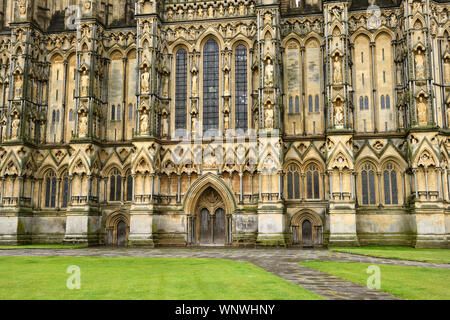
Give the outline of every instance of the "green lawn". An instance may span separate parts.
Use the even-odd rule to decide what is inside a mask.
[[[432,299],[446,300],[450,300],[450,269],[401,266],[385,265],[377,264],[380,268],[381,282],[381,290],[400,298],[415,300],[434,300]],[[304,261],[299,264],[358,283],[363,285],[367,284],[368,277],[372,275],[366,272],[367,268],[371,264],[351,262],[313,261]]]
[[[85,248],[88,246],[86,245],[69,245],[49,244],[32,244],[28,245],[8,246],[0,246],[0,250],[4,250],[23,249],[70,249]]]
[[[172,258],[111,258],[89,257],[0,257],[0,299],[189,299],[299,299],[322,299],[319,296],[272,274],[253,264],[219,259]],[[66,282],[70,275],[65,272],[70,265],[77,265],[81,271],[81,290],[67,290]]]
[[[450,249],[417,249],[412,247],[378,246],[366,246],[364,247],[331,247],[328,249],[335,251],[342,252],[346,252],[365,255],[379,257],[399,259],[410,260],[423,261],[437,263],[450,263]]]

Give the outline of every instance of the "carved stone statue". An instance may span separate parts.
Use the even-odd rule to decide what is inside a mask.
[[[2,136],[2,141],[6,141],[7,137],[7,126],[5,121],[4,120],[1,124]]]
[[[224,95],[228,95],[230,94],[229,83],[229,71],[230,70],[226,69],[224,71]]]
[[[141,93],[145,94],[149,93],[149,80],[150,76],[148,67],[146,67],[145,66],[144,71],[141,76]]]
[[[26,15],[27,11],[27,7],[28,5],[27,0],[18,0],[17,3],[18,3],[19,15],[22,18]]]
[[[342,101],[339,99],[337,99],[334,103],[334,122],[336,126],[340,126],[343,125],[344,121],[344,107]]]
[[[88,122],[87,115],[85,111],[82,111],[79,117],[79,137],[85,137],[87,136]]]
[[[272,59],[268,57],[267,62],[265,67],[264,82],[265,87],[272,87],[274,83],[273,82],[273,77],[274,71],[272,61]]]
[[[423,51],[419,47],[415,55],[415,65],[416,79],[425,79],[425,59]]]
[[[167,112],[163,112],[162,119],[161,128],[161,132],[163,137],[167,137],[169,134],[169,127],[168,118],[168,114]]]
[[[169,91],[169,75],[168,73],[164,73],[163,76],[163,88],[162,93],[164,97],[168,97]]]
[[[342,60],[340,56],[339,55],[335,55],[333,63],[333,78],[335,83],[340,83],[343,81],[342,74]]]
[[[18,73],[15,78],[14,88],[15,86],[14,95],[14,99],[18,99],[20,98],[22,93],[23,79],[21,74],[19,73]]]
[[[12,126],[11,133],[11,138],[14,139],[19,137],[20,118],[17,113],[14,115],[14,119],[12,121],[11,128]]]
[[[419,125],[426,125],[427,123],[427,103],[424,99],[423,95],[420,95],[417,104],[417,117]]]
[[[450,58],[446,58],[444,61],[444,77],[445,83],[449,84],[450,82]]]
[[[197,88],[197,79],[198,77],[196,68],[193,68],[192,73],[192,83],[191,92],[193,97],[196,97],[198,95]]]
[[[270,101],[268,101],[265,106],[265,117],[264,122],[266,130],[267,129],[273,129],[274,121],[274,112],[272,104]]]
[[[89,77],[88,72],[87,70],[83,70],[80,81],[80,86],[81,96],[86,96],[88,95],[89,85]]]
[[[149,129],[149,119],[148,112],[147,110],[143,110],[140,117],[140,133],[143,134],[148,133]]]

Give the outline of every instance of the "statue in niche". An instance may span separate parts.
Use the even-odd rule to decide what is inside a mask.
[[[2,141],[6,141],[7,137],[7,126],[6,121],[2,121],[1,125],[2,133]]]
[[[220,16],[224,16],[225,12],[224,7],[222,4],[220,4],[219,9],[219,14]]]
[[[398,114],[399,128],[403,128],[404,126],[404,120],[403,116],[404,118],[403,111],[403,106],[399,106],[398,110]]]
[[[198,113],[197,104],[197,100],[192,100],[191,115],[191,130],[192,132],[196,132],[197,128],[197,117]]]
[[[211,4],[208,8],[208,17],[212,18],[213,16],[214,18],[214,9],[212,5]]]
[[[85,137],[87,136],[87,132],[88,124],[87,115],[85,111],[83,109],[79,116],[79,137]]]
[[[80,86],[81,96],[86,96],[88,95],[89,85],[89,77],[88,72],[85,68],[82,72],[81,78],[80,81]]]
[[[273,129],[274,125],[274,113],[273,106],[271,101],[267,101],[265,107],[265,122],[264,122],[266,130],[267,129]]]
[[[344,121],[344,107],[341,99],[336,99],[334,103],[334,121],[336,126],[340,126],[343,125]]]
[[[253,15],[255,11],[255,5],[253,2],[250,4],[249,11],[249,15]]]
[[[163,88],[162,92],[164,97],[168,97],[169,85],[169,76],[168,72],[164,72],[163,75]]]
[[[241,3],[239,6],[239,13],[241,16],[245,15],[245,7],[244,3]]]
[[[192,89],[191,87],[192,96],[195,97],[198,95],[197,88],[197,83],[198,73],[196,68],[194,67],[192,70]]]
[[[197,16],[200,18],[202,18],[204,13],[203,11],[203,7],[200,6],[198,9]]]
[[[22,91],[23,81],[22,74],[18,73],[17,73],[15,77],[15,82],[14,99],[18,99],[21,97]]]
[[[230,94],[229,85],[229,72],[228,67],[225,67],[224,70],[224,95],[228,95]]]
[[[11,128],[11,138],[14,139],[19,137],[19,136],[20,118],[18,114],[16,112],[12,121]]]
[[[149,69],[146,65],[141,76],[141,93],[145,94],[149,93],[149,77],[150,79]]]
[[[173,20],[173,16],[174,12],[171,8],[168,10],[167,17],[168,21],[172,21]]]
[[[35,123],[33,119],[30,119],[30,139],[34,140],[35,134]]]
[[[446,110],[447,126],[449,129],[450,127],[450,102],[449,100],[446,104],[447,109]]]
[[[417,103],[417,117],[419,125],[426,125],[427,123],[427,103],[425,99],[424,101],[424,96],[422,95],[420,95],[418,100]]]
[[[161,126],[162,126],[161,130],[162,134],[163,137],[167,137],[169,134],[169,129],[168,116],[168,112],[165,110],[164,109],[162,116],[162,121]]]
[[[27,0],[18,0],[17,3],[18,1],[19,16],[23,18],[26,15],[28,3],[27,4]]]
[[[257,106],[253,108],[253,128],[256,130],[254,131],[258,131],[259,127],[259,125],[258,110]]]
[[[274,83],[273,82],[273,76],[274,72],[272,60],[269,56],[267,59],[267,60],[265,68],[264,81],[265,88],[266,87],[272,87]]]
[[[91,1],[89,0],[85,0],[84,3],[84,9],[85,11],[89,11],[91,8]]]
[[[343,81],[342,76],[342,60],[341,58],[337,53],[334,58],[333,65],[333,79],[335,83],[340,83]]]
[[[145,110],[142,110],[140,118],[140,132],[141,134],[145,134],[148,133],[149,129],[149,117],[147,109],[143,109]]]
[[[446,84],[450,83],[450,57],[446,57],[444,61],[444,78]]]
[[[419,47],[415,55],[415,65],[416,79],[425,79],[425,63],[424,65],[425,59],[424,54],[421,48]]]
[[[230,4],[228,10],[228,12],[230,16],[233,15],[234,15],[235,9],[233,5],[234,4]]]

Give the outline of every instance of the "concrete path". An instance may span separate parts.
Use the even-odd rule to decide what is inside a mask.
[[[398,299],[381,291],[374,290],[358,284],[309,268],[299,265],[298,262],[307,260],[338,261],[346,262],[350,261],[366,263],[439,268],[445,268],[450,269],[450,264],[435,264],[422,262],[370,257],[347,253],[343,253],[326,250],[278,249],[196,248],[155,248],[151,249],[137,248],[120,248],[94,247],[93,248],[71,249],[22,249],[0,250],[0,256],[65,256],[84,257],[88,256],[107,257],[170,257],[219,258],[232,260],[250,262],[276,275],[315,293],[327,299],[350,299],[354,300],[377,299]]]

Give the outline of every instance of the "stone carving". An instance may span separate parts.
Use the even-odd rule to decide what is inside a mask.
[[[416,79],[425,79],[425,59],[424,54],[421,48],[422,47],[419,47],[416,52],[415,57],[415,65]]]
[[[163,110],[162,116],[161,129],[161,135],[164,137],[168,137],[169,135],[169,120],[168,122],[169,114],[165,107]]]
[[[265,117],[264,122],[266,130],[267,129],[273,129],[274,127],[274,114],[273,105],[272,101],[268,100],[265,105],[264,109],[265,113]]]
[[[17,2],[18,8],[18,12],[20,17],[23,18],[26,16],[28,3],[27,0],[18,0]]]
[[[80,81],[80,90],[81,96],[88,96],[89,92],[89,76],[88,71],[87,69],[83,69]]]
[[[16,72],[14,83],[14,99],[20,99],[22,94],[23,79],[22,74],[18,72],[17,74]]]
[[[198,77],[198,72],[196,67],[194,66],[192,69],[192,81],[191,92],[193,97],[197,97],[198,95],[197,87]]]
[[[421,94],[418,99],[417,104],[417,117],[419,125],[426,125],[428,120],[426,119],[428,118],[427,111],[427,102],[423,95]]]
[[[141,76],[141,93],[144,94],[148,94],[149,92],[149,77],[150,79],[149,69],[146,65],[144,68],[144,70]]]
[[[334,108],[334,122],[335,126],[342,126],[344,123],[344,108],[343,101],[338,97],[334,102],[333,104]]]
[[[450,55],[444,59],[444,79],[445,83],[449,84],[450,82]]]
[[[88,132],[88,123],[87,114],[85,110],[81,110],[79,116],[79,137],[86,137]]]
[[[141,112],[140,119],[140,133],[143,134],[147,134],[149,131],[149,119],[148,110],[144,108]]]
[[[11,138],[14,139],[18,138],[19,136],[20,121],[20,117],[18,113],[14,113],[12,122],[11,127]]]
[[[342,59],[340,55],[338,54],[337,53],[334,57],[333,64],[333,79],[335,83],[341,83],[343,82],[342,71]]]
[[[225,96],[230,95],[229,82],[229,70],[228,66],[225,66],[223,70],[224,74],[224,94]]]
[[[266,64],[264,70],[265,71],[264,76],[264,86],[267,87],[271,87],[274,85],[273,78],[274,72],[272,58],[270,57],[269,56],[266,60]]]

